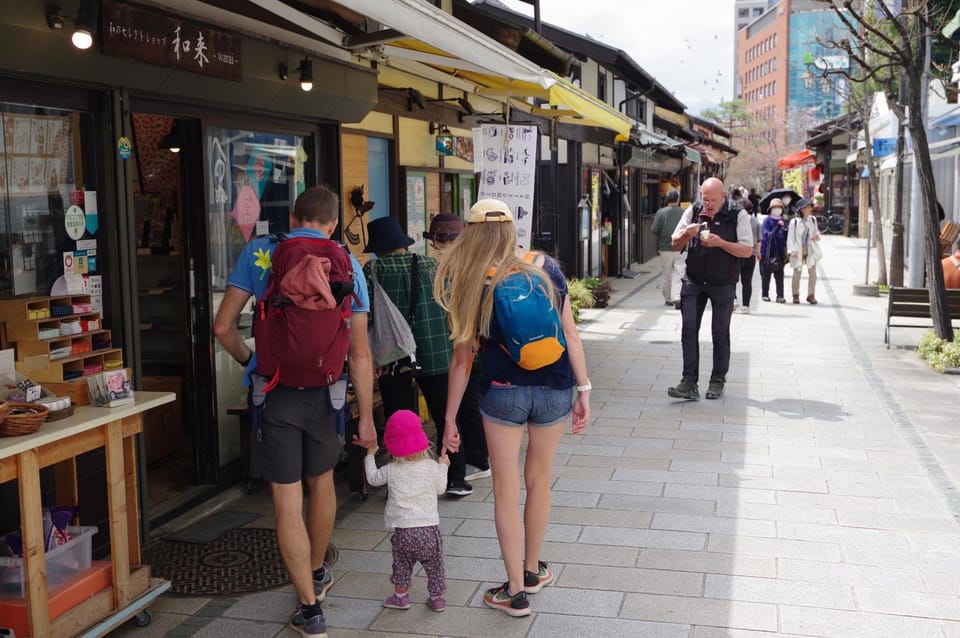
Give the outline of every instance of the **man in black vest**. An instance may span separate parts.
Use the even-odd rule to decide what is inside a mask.
[[[672,235],[672,245],[675,250],[687,249],[686,272],[682,282],[681,295],[683,369],[682,380],[678,385],[667,390],[670,397],[692,400],[699,400],[699,331],[703,314],[709,299],[712,310],[713,366],[706,399],[719,399],[723,393],[730,356],[730,337],[729,326],[734,304],[736,285],[740,271],[741,259],[750,257],[753,249],[753,238],[748,213],[726,199],[725,185],[718,178],[708,178],[701,186],[701,200],[685,211]]]

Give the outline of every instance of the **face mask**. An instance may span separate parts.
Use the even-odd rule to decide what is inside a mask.
[[[774,218],[780,218],[782,213],[782,209],[778,208],[774,208],[770,209],[770,215]]]

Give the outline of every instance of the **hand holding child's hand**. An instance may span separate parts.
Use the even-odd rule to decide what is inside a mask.
[[[371,443],[366,447],[367,451],[367,454],[374,455],[378,452],[379,448],[375,438],[372,443]]]
[[[450,461],[447,451],[446,447],[442,447],[440,455],[438,462],[444,465],[449,467]]]

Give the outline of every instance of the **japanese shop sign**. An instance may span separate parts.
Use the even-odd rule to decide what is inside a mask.
[[[102,47],[105,54],[136,59],[148,63],[239,82],[242,78],[242,43],[240,37],[191,20],[110,0],[102,0]]]
[[[516,226],[518,245],[527,248],[531,246],[532,213],[534,206],[534,193],[538,136],[537,127],[491,124],[481,126],[480,147],[474,146],[474,157],[481,156],[481,175],[478,198],[492,198],[504,201],[513,213]]]

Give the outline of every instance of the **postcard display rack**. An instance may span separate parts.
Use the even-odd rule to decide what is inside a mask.
[[[69,296],[37,297],[0,301],[0,319],[3,323],[1,343],[4,348],[15,347],[17,372],[40,384],[58,396],[69,396],[75,405],[89,405],[86,377],[102,372],[123,368],[122,350],[113,347],[111,332],[103,328],[101,313],[93,308],[90,295],[67,295]]]

